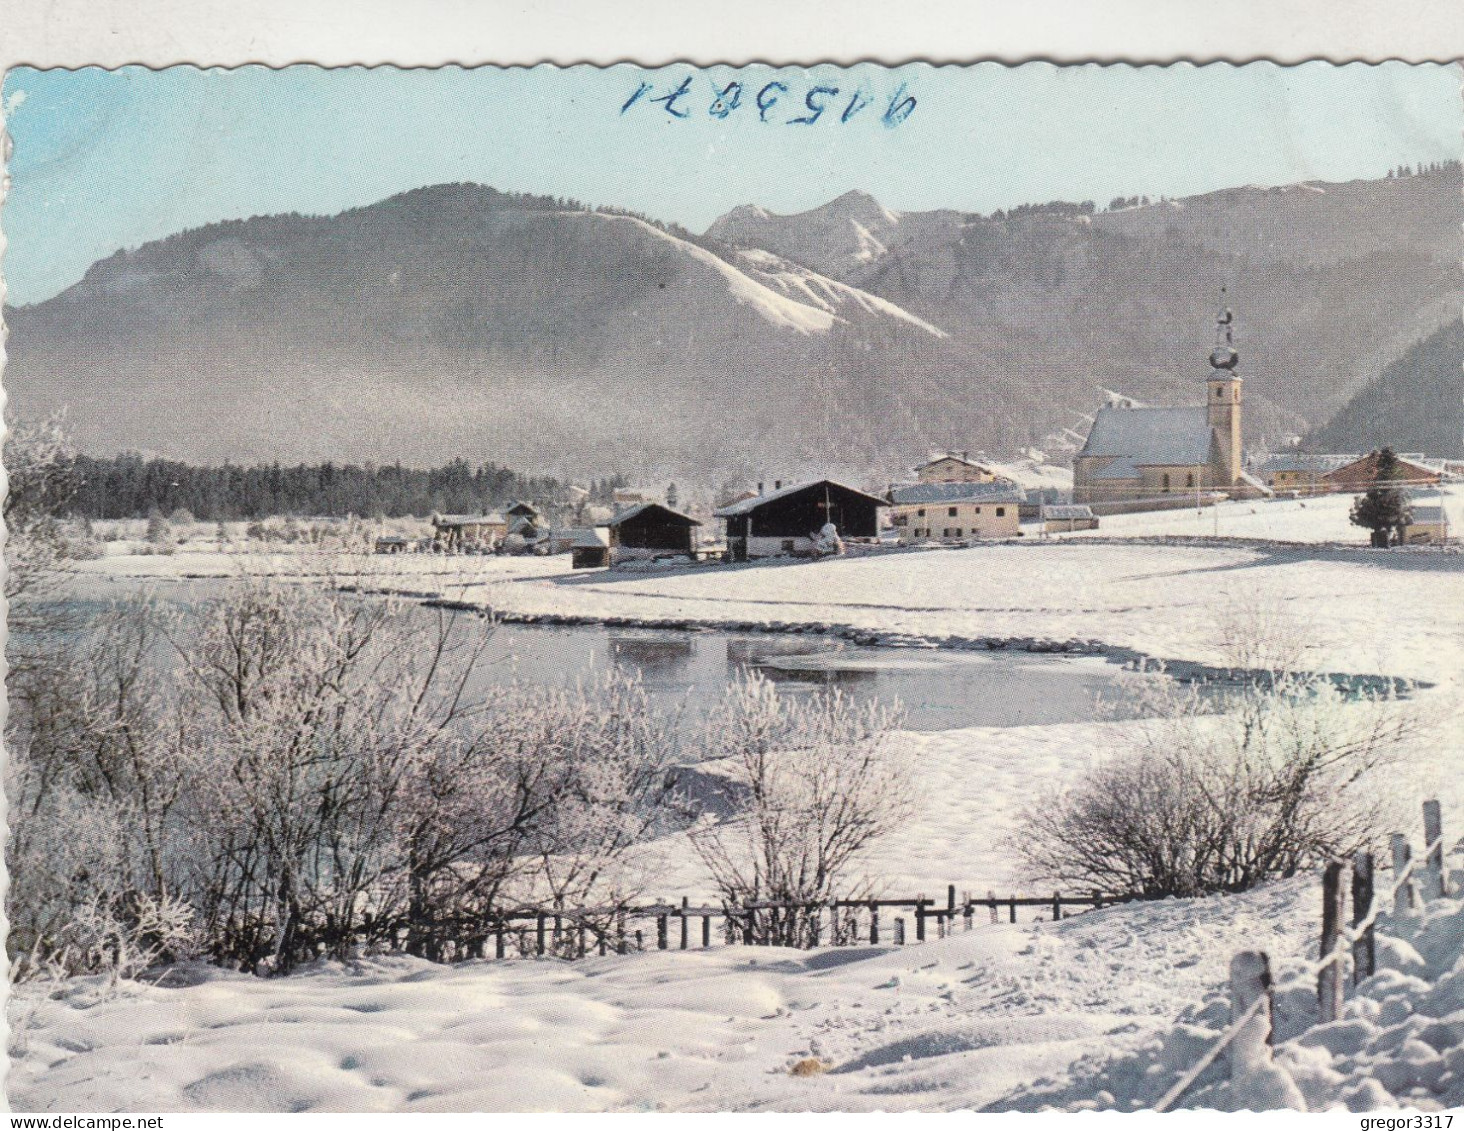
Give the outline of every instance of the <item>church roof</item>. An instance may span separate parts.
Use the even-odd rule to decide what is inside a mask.
[[[1212,433],[1206,406],[1127,408],[1106,407],[1099,410],[1079,457],[1121,457],[1134,467],[1159,465],[1178,466],[1205,464],[1210,460]],[[1134,478],[1132,469],[1123,477]]]

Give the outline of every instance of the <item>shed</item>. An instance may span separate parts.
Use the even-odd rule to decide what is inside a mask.
[[[659,503],[648,502],[632,506],[616,514],[608,523],[609,543],[614,561],[653,558],[680,554],[690,557],[696,554],[696,529],[702,525],[699,521]]]
[[[819,552],[824,527],[832,523],[840,539],[878,539],[880,508],[887,506],[886,500],[826,479],[786,487],[739,501],[718,509],[714,514],[725,520],[729,556],[733,562],[780,555],[813,556]]]
[[[376,537],[374,548],[376,554],[392,554],[408,552],[412,544],[406,536],[399,534],[387,534]]]
[[[1060,504],[1045,506],[1042,512],[1044,531],[1048,533],[1099,529],[1099,519],[1088,505],[1080,504]]]
[[[1405,527],[1403,540],[1405,544],[1437,544],[1445,542],[1448,537],[1448,520],[1444,508],[1438,505],[1410,505],[1410,520]]]
[[[572,569],[601,568],[609,566],[611,553],[608,535],[597,529],[581,529],[576,531],[570,547]]]

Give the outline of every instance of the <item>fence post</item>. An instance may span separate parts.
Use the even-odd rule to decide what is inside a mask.
[[[999,914],[997,900],[994,891],[989,890],[987,894],[987,900],[990,913],[991,922],[994,924],[999,921]]]
[[[495,958],[500,959],[505,958],[506,949],[504,925],[501,922],[497,927],[495,933]]]
[[[1343,992],[1343,982],[1339,966],[1341,959],[1337,955],[1340,932],[1345,912],[1345,894],[1342,884],[1343,863],[1338,860],[1328,864],[1324,874],[1323,889],[1322,930],[1319,959],[1324,963],[1318,975],[1319,1021],[1323,1024],[1337,1020],[1340,1015]]]
[[[636,952],[644,952],[644,936],[642,928],[637,928],[634,933]]]
[[[1009,901],[1009,913],[1010,923],[1015,924],[1017,921],[1017,904],[1015,895],[1011,895]]]
[[[904,918],[900,916],[896,916],[894,922],[895,945],[900,946],[905,946],[905,923]]]
[[[879,911],[877,902],[870,901],[870,929],[869,940],[871,945],[878,945],[880,941],[879,926]]]
[[[536,914],[536,954],[541,957],[546,954],[546,938],[547,916],[541,911]]]
[[[1404,833],[1393,833],[1390,839],[1395,887],[1394,898],[1394,916],[1401,917],[1407,915],[1415,905],[1414,879],[1412,875],[1404,875],[1411,861],[1411,847]]]
[[[974,903],[968,891],[965,895],[965,901],[963,910],[964,926],[964,930],[968,932],[973,929],[974,921]]]
[[[617,954],[624,955],[628,953],[628,942],[626,930],[626,919],[624,910],[617,911],[616,925],[617,923]]]
[[[669,917],[664,910],[657,917],[657,949],[662,950],[668,949]]]
[[[604,957],[607,953],[607,948],[608,930],[601,930],[597,928],[596,932],[598,944],[598,952],[599,956]]]
[[[576,934],[577,952],[579,958],[583,959],[587,953],[586,927],[582,917],[577,922]]]
[[[1242,951],[1233,956],[1230,969],[1230,986],[1232,1023],[1248,1010],[1258,997],[1265,996],[1267,1003],[1256,1016],[1261,1023],[1264,1043],[1270,1045],[1273,1041],[1272,1011],[1273,1007],[1272,979],[1268,955],[1262,951]]]
[[[1055,923],[1060,921],[1062,917],[1061,896],[1059,892],[1054,892],[1052,902],[1052,921]]]
[[[683,896],[680,914],[680,949],[685,950],[689,948],[689,929],[687,909],[689,905],[689,896]]]
[[[1366,919],[1372,908],[1374,897],[1374,860],[1371,852],[1359,851],[1354,859],[1352,890],[1352,925],[1355,929]],[[1353,942],[1353,984],[1376,972],[1374,925],[1369,925],[1361,936]]]
[[[956,904],[956,885],[950,884],[947,891],[947,911],[954,911]]]
[[[916,942],[926,942],[926,913],[925,906],[928,901],[921,895],[917,897],[915,912]]]
[[[711,926],[711,915],[702,915],[702,948],[710,948]]]
[[[1102,895],[1100,891],[1094,890],[1091,894],[1091,900],[1093,904],[1093,908],[1096,910],[1102,908]]]
[[[1443,856],[1441,809],[1439,800],[1430,800],[1423,803],[1423,811],[1425,832],[1424,837],[1428,852],[1426,862],[1427,880],[1425,888],[1425,896],[1429,899],[1442,898],[1446,895]]]
[[[756,924],[755,919],[755,911],[750,905],[745,908],[745,921],[743,943],[745,945],[755,945]]]

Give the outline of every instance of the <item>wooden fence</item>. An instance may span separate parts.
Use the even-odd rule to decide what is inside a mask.
[[[728,945],[906,945],[973,929],[977,920],[1018,922],[1020,908],[1046,911],[1037,917],[1053,921],[1138,897],[1095,892],[1079,897],[1056,892],[1047,897],[988,894],[981,899],[966,892],[958,901],[956,885],[948,885],[943,903],[927,896],[843,899],[817,903],[754,901],[741,904],[693,905],[689,899],[632,906],[588,907],[522,907],[498,914],[451,947],[445,957],[479,958],[542,957],[578,958],[630,951],[708,948],[715,942]],[[798,930],[787,928],[796,919]]]

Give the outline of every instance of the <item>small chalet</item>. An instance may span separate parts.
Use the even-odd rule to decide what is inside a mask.
[[[879,538],[880,509],[888,505],[886,500],[826,479],[786,487],[776,485],[772,493],[761,493],[720,508],[713,513],[726,521],[728,555],[733,562],[776,556],[815,556],[838,540]]]
[[[1026,494],[1015,485],[997,481],[957,481],[891,487],[890,493],[891,523],[902,543],[930,540],[961,541],[969,538],[1014,537],[1019,533],[1019,508]]]
[[[1380,452],[1374,451],[1328,473],[1325,478],[1330,490],[1344,492],[1363,492],[1376,485],[1378,463]],[[1423,462],[1421,457],[1399,455],[1394,481],[1400,486],[1436,486],[1441,480],[1441,470]]]
[[[496,549],[509,529],[503,515],[495,512],[483,515],[433,515],[431,521],[434,531],[434,547],[443,552],[480,552]]]
[[[927,484],[966,483],[988,483],[1002,479],[991,467],[969,458],[968,453],[964,452],[950,452],[936,457],[913,470],[920,483]]]
[[[1045,533],[1072,532],[1082,530],[1094,530],[1099,528],[1099,519],[1089,506],[1081,504],[1056,504],[1043,506],[1042,513]]]
[[[602,568],[610,566],[611,551],[608,533],[597,528],[579,528],[574,531],[574,536],[570,543],[571,563],[573,569]]]
[[[608,524],[611,559],[615,562],[682,555],[695,558],[696,546],[696,529],[702,525],[699,521],[659,503],[649,502],[636,505],[622,511],[612,518]]]

